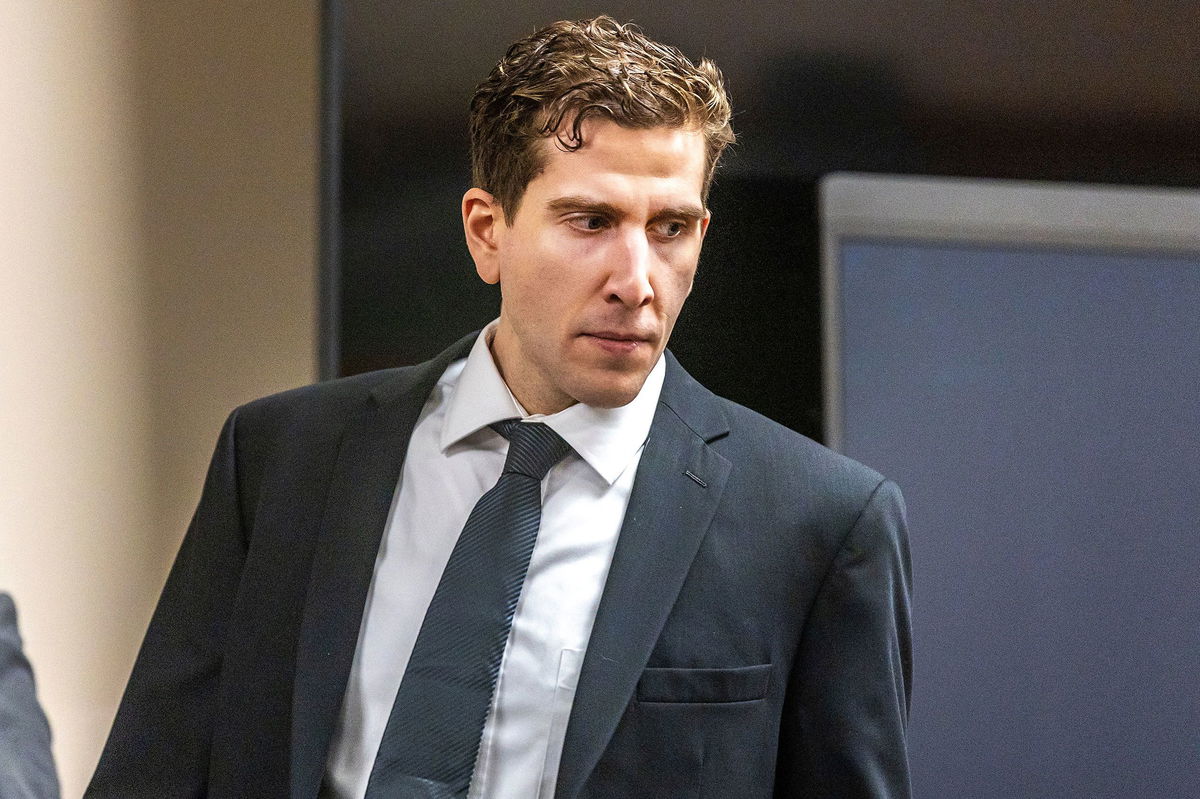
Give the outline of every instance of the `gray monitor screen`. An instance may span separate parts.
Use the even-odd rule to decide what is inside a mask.
[[[917,797],[1200,797],[1200,255],[848,236],[836,247],[836,331],[840,450],[897,480],[907,497],[915,575],[915,686],[910,728],[914,787]]]

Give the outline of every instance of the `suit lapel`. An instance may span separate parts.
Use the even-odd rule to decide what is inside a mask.
[[[729,472],[730,463],[708,445],[728,432],[727,423],[715,397],[686,374],[668,352],[667,375],[647,443],[640,462],[628,506],[584,660],[566,734],[556,789],[558,799],[573,799],[600,758],[625,709],[678,594],[701,541],[710,524]]]
[[[353,658],[378,549],[400,475],[408,443],[421,410],[437,380],[451,361],[466,355],[475,337],[473,333],[431,361],[405,371],[374,389],[344,430],[325,503],[324,513],[315,551],[297,649],[292,714],[291,778],[293,798],[316,796],[325,767],[326,759]]]

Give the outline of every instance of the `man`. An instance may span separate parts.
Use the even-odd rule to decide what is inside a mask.
[[[58,799],[59,787],[51,751],[51,734],[46,718],[37,700],[32,670],[23,652],[14,603],[8,594],[0,592],[0,799]]]
[[[907,796],[905,735],[910,679],[908,558],[900,494],[880,476],[700,387],[664,349],[690,287],[710,217],[705,201],[717,157],[733,137],[720,72],[603,17],[586,23],[557,23],[514,45],[473,97],[471,122],[474,181],[461,204],[467,243],[481,278],[502,288],[501,318],[424,365],[355,377],[259,400],[235,411],[223,430],[201,501],[154,618],[88,796],[633,797]]]

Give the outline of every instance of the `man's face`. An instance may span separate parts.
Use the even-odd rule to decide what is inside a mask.
[[[528,185],[515,218],[506,221],[489,195],[475,188],[464,197],[463,212],[468,241],[482,279],[502,286],[501,318],[491,347],[499,369],[516,398],[531,412],[552,413],[578,402],[600,407],[619,407],[634,399],[665,346],[692,283],[708,222],[701,195],[705,166],[705,143],[701,133],[677,128],[629,129],[603,119],[584,123],[585,147],[566,153],[545,139],[545,168]]]

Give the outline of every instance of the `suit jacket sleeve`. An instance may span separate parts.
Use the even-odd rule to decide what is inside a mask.
[[[8,595],[0,593],[0,799],[56,799],[59,795],[57,778],[51,754],[51,738],[48,723],[37,701],[32,671],[23,653],[14,604]]]
[[[878,799],[911,796],[906,744],[906,730],[911,688],[911,569],[902,496],[894,483],[880,482],[846,535],[824,578],[806,623],[788,686],[779,756],[776,797],[805,796]]]
[[[214,716],[228,618],[234,603],[247,548],[240,500],[236,438],[238,425],[236,410],[222,430],[200,501],[153,616],[101,759],[85,798],[146,796],[197,797],[205,795]]]

